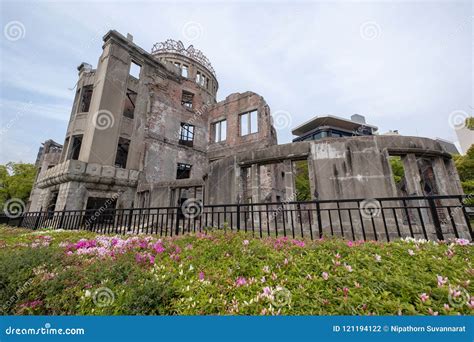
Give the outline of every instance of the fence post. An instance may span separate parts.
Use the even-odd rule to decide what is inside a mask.
[[[237,231],[240,231],[240,203],[237,203],[237,224],[236,222],[237,226]]]
[[[21,227],[21,226],[23,222],[25,213],[22,212],[20,216],[20,219],[18,223],[17,227]]]
[[[474,240],[474,235],[471,224],[470,223],[469,215],[467,213],[463,200],[462,196],[459,196],[460,201],[462,209],[466,222],[466,224],[468,228],[471,238],[471,240]]]
[[[439,218],[438,213],[436,209],[436,205],[432,196],[428,196],[427,198],[429,205],[432,217],[433,217],[433,224],[434,224],[437,237],[440,241],[444,239]]]
[[[318,226],[319,238],[322,238],[323,233],[322,230],[322,223],[321,216],[320,205],[319,201],[317,202],[316,203],[317,216]]]
[[[41,219],[42,212],[42,208],[40,208],[40,212],[39,210],[38,215],[35,221],[34,231],[35,230],[38,228],[40,219]]]
[[[133,209],[130,209],[129,212],[129,218],[127,228],[127,232],[130,232],[132,223]]]
[[[62,212],[60,222],[58,228],[62,228],[65,214],[66,209],[66,205],[65,205]]]
[[[179,235],[179,222],[181,207],[179,207],[176,211],[176,220],[175,235]],[[183,221],[183,233],[184,231],[184,219]]]

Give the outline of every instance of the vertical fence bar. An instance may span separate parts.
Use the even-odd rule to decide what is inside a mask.
[[[443,235],[439,218],[436,208],[436,205],[433,198],[430,196],[426,199],[428,199],[429,206],[430,208],[437,237],[439,240],[443,240]]]

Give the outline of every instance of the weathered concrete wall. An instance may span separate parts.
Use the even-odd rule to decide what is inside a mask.
[[[387,232],[392,239],[398,236],[397,228],[402,236],[425,237],[424,227],[428,238],[433,239],[437,238],[433,220],[429,209],[411,209],[411,207],[428,206],[426,200],[407,201],[408,210],[382,211],[378,208],[377,216],[359,215],[359,209],[364,210],[365,202],[373,203],[375,198],[398,197],[397,191],[390,164],[389,156],[402,156],[405,172],[408,195],[417,196],[433,195],[421,187],[423,181],[419,167],[420,157],[432,168],[437,195],[457,195],[462,194],[459,180],[451,158],[436,141],[425,138],[395,136],[372,136],[323,140],[280,145],[242,153],[214,162],[206,184],[214,184],[217,188],[226,190],[214,195],[209,194],[208,203],[212,204],[227,203],[235,203],[238,198],[252,198],[254,203],[262,202],[262,182],[260,168],[264,166],[279,163],[283,165],[284,179],[285,201],[294,201],[296,197],[294,173],[292,161],[306,159],[309,166],[309,179],[314,197],[319,200],[350,199],[360,199],[360,201],[343,203],[321,203],[321,219],[324,233],[351,236],[353,230],[357,238],[378,239],[387,239]],[[445,238],[454,237],[453,225],[449,221],[452,216],[461,237],[470,238],[462,213],[458,210],[450,216],[440,210],[438,214],[441,219],[448,218],[442,222],[442,232]],[[309,205],[303,205],[298,209],[295,204],[284,204],[284,210],[288,216],[304,210],[299,216],[305,230],[316,218],[309,218],[307,210],[316,210]],[[393,201],[383,203],[385,207],[398,207],[403,204]],[[444,200],[441,205],[456,205],[456,200]],[[240,174],[251,175],[243,181],[234,175]],[[343,211],[333,211],[330,215],[329,209],[336,209],[338,205]],[[287,224],[291,223],[290,217],[286,216]],[[266,225],[266,221],[258,224]]]

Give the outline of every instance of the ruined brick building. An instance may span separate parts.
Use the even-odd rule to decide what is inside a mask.
[[[262,96],[249,92],[231,94],[224,101],[216,102],[216,95],[219,87],[215,72],[207,58],[191,45],[186,49],[180,41],[169,40],[155,45],[151,54],[134,44],[130,36],[126,38],[115,31],[110,31],[104,38],[103,52],[96,70],[84,62],[78,67],[79,75],[76,94],[62,150],[55,144],[54,151],[48,147],[53,143],[48,141],[40,152],[37,181],[30,200],[29,211],[36,211],[47,208],[51,210],[97,208],[106,200],[115,196],[116,208],[178,205],[187,198],[213,201],[212,183],[205,189],[211,162],[241,151],[248,151],[277,144],[276,132],[272,125],[270,110]],[[269,197],[276,186],[269,177],[262,189]],[[262,179],[267,178],[267,170],[261,169]]]
[[[278,145],[269,107],[262,96],[249,91],[231,94],[217,103],[218,80],[212,66],[203,53],[192,46],[185,48],[181,42],[170,40],[155,45],[150,54],[132,42],[132,38],[110,30],[104,37],[103,52],[95,69],[85,62],[80,65],[76,93],[63,147],[51,141],[45,143],[37,161],[38,175],[29,202],[29,211],[97,209],[105,203],[116,208],[127,208],[179,206],[187,199],[198,199],[206,204],[283,202],[295,200],[295,163],[303,161],[307,166],[311,199],[330,200],[335,199],[438,195],[459,195],[463,193],[451,155],[438,142],[427,138],[371,135],[367,136],[330,138]],[[401,159],[405,175],[402,188],[394,179],[390,161],[393,156]],[[455,217],[461,236],[469,236],[459,212]],[[446,226],[445,236],[450,236],[452,229]],[[338,217],[339,221],[346,220],[345,214]],[[329,217],[328,227],[335,222]],[[435,233],[431,227],[430,236]]]

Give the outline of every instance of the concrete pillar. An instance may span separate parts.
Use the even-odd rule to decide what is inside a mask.
[[[252,203],[259,203],[260,201],[260,165],[256,164],[252,164],[250,168],[251,176],[251,190],[250,188],[251,193]],[[260,223],[257,211],[259,209],[258,206],[252,206],[253,215],[251,217],[253,216],[253,223],[256,230],[260,229],[259,225]]]
[[[308,158],[307,162],[308,164],[308,174],[310,186],[311,196],[312,201],[317,199],[315,195],[317,193],[316,180],[315,168],[313,162],[314,164],[314,162],[310,155]]]
[[[415,154],[408,154],[402,157],[403,166],[404,167],[407,192],[409,196],[424,196],[423,190],[421,187],[421,179]]]
[[[293,162],[290,160],[285,160],[283,163],[284,176],[285,198],[283,202],[285,203],[293,201],[297,201],[296,200],[295,177],[293,167]],[[292,215],[289,210],[294,209],[294,205],[284,204],[285,215],[287,223],[287,228],[291,226],[292,222]],[[295,214],[293,212],[293,220]]]

